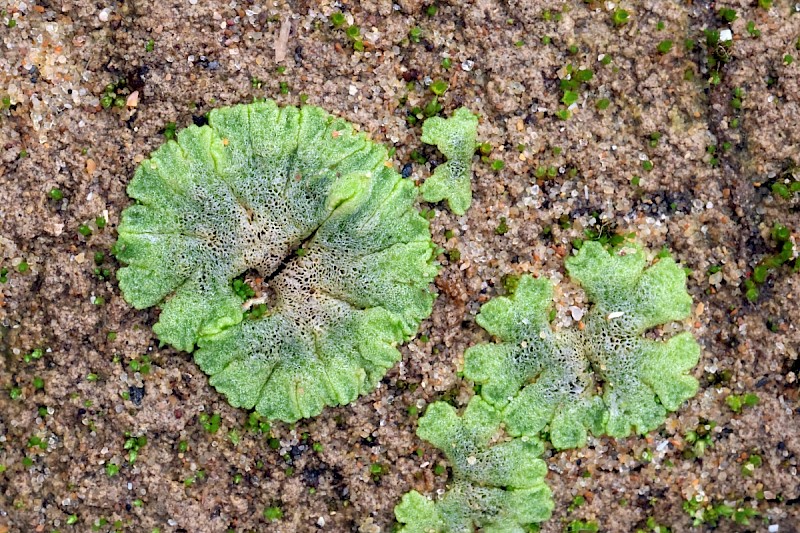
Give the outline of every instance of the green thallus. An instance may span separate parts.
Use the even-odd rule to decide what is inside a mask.
[[[444,533],[481,530],[489,532],[524,531],[524,526],[546,520],[553,506],[549,491],[543,484],[544,467],[537,462],[542,449],[539,438],[548,438],[556,449],[585,446],[588,432],[622,438],[633,432],[645,433],[659,426],[667,413],[695,394],[699,384],[689,373],[699,359],[700,347],[688,331],[662,342],[643,336],[651,328],[690,316],[692,300],[686,291],[686,275],[671,258],[662,258],[648,268],[643,249],[629,244],[609,254],[598,242],[587,242],[566,264],[570,277],[581,285],[593,305],[576,328],[554,331],[549,323],[553,288],[548,280],[522,276],[512,296],[493,299],[482,307],[476,321],[501,342],[474,346],[466,351],[464,375],[480,386],[480,394],[473,398],[460,418],[446,402],[433,402],[419,422],[418,435],[443,451],[453,466],[453,479],[448,491],[435,502],[412,490],[394,510],[406,533]]]
[[[414,206],[418,190],[391,167],[386,149],[356,132],[350,124],[316,107],[280,107],[269,101],[211,111],[208,126],[186,128],[139,166],[127,192],[137,202],[122,213],[116,255],[125,266],[117,274],[125,299],[139,309],[159,305],[162,313],[153,328],[162,342],[192,353],[213,384],[236,407],[253,408],[267,417],[289,422],[318,414],[325,405],[345,404],[370,391],[401,356],[396,346],[414,335],[421,321],[430,314],[434,296],[427,287],[437,272],[428,224]],[[469,190],[469,161],[474,145],[474,121],[465,109],[455,114],[468,131],[433,122],[425,125],[424,142],[434,143],[457,161],[440,166],[425,190],[431,191],[440,179],[466,179],[466,184],[459,182],[459,194]],[[265,280],[263,293],[253,298],[238,278],[249,271]]]

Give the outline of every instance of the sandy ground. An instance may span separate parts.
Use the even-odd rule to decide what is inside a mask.
[[[495,1],[425,3],[415,0],[340,3],[176,0],[119,2],[0,0],[0,266],[8,269],[0,298],[0,532],[130,531],[134,532],[392,531],[394,506],[411,487],[429,494],[446,486],[447,476],[433,473],[443,457],[414,435],[417,417],[408,412],[444,397],[464,406],[473,387],[458,376],[465,347],[488,338],[473,320],[481,303],[503,292],[503,276],[528,272],[557,281],[558,325],[571,325],[567,307],[584,302],[582,292],[564,278],[563,260],[586,229],[630,233],[655,252],[665,245],[690,272],[689,289],[696,303],[690,326],[704,349],[696,372],[702,390],[656,432],[626,440],[592,439],[585,449],[545,454],[557,510],[541,531],[562,532],[574,519],[595,522],[602,531],[632,531],[664,525],[675,531],[704,530],[681,507],[688,498],[755,511],[749,527],[721,517],[719,531],[798,531],[798,372],[800,275],[785,266],[770,274],[755,304],[744,299],[743,284],[761,258],[775,252],[770,230],[776,222],[800,229],[798,199],[777,198],[769,189],[800,161],[800,14],[792,1],[776,0],[769,10],[753,2],[629,2],[630,22],[618,28],[611,23],[611,3]],[[492,147],[487,162],[474,157],[474,206],[461,218],[435,204],[431,230],[438,245],[457,254],[443,254],[434,313],[403,351],[403,360],[371,395],[291,426],[277,422],[265,433],[246,428],[248,413],[229,407],[187,355],[159,345],[151,331],[157,311],[135,311],[122,300],[113,275],[118,266],[110,254],[127,184],[137,164],[163,141],[166,124],[202,123],[205,111],[266,96],[296,106],[302,98],[356,123],[375,139],[395,147],[397,169],[411,163],[412,179],[424,179],[440,155],[420,142],[420,127],[407,121],[410,109],[431,102],[430,80],[445,79],[451,87],[441,99],[445,114],[464,104],[481,116],[479,139]],[[557,118],[567,66],[594,70],[567,121]],[[339,9],[362,30],[363,53],[328,18]],[[731,48],[707,47],[703,30],[731,27]],[[757,393],[758,405],[735,412],[724,402],[730,394]],[[709,85],[708,55],[725,56],[717,84]],[[220,429],[212,434],[201,422],[215,413],[220,415]],[[128,439],[142,435],[135,462],[130,465]],[[716,13],[720,7],[733,8],[738,16],[730,25]],[[102,107],[108,84],[121,106]],[[689,432],[697,431],[707,445],[700,457]],[[270,523],[262,513],[279,507],[283,517]],[[656,50],[663,40],[675,41],[666,54]],[[762,463],[743,473],[754,454]],[[411,162],[416,149],[429,163]],[[498,172],[490,166],[496,158],[506,163]],[[497,234],[503,217],[509,231]],[[41,348],[41,358],[24,357]]]

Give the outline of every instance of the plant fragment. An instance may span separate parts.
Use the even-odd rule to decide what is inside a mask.
[[[427,286],[437,272],[428,224],[415,209],[416,188],[387,165],[387,150],[354,131],[350,124],[314,106],[279,108],[272,100],[213,110],[205,127],[190,126],[162,146],[140,165],[126,191],[137,203],[123,211],[115,254],[125,266],[116,273],[125,299],[137,309],[160,305],[160,319],[152,328],[161,341],[194,354],[195,360],[234,407],[254,408],[265,417],[289,422],[318,414],[324,406],[348,403],[371,390],[400,356],[396,346],[414,336],[420,322],[431,312],[433,297]],[[254,299],[241,284],[240,275],[255,270],[266,286]]]
[[[458,215],[463,215],[471,204],[472,197],[470,173],[471,161],[476,145],[478,117],[462,106],[449,118],[432,117],[425,120],[422,127],[423,133],[421,139],[425,144],[435,144],[448,160],[434,169],[433,175],[426,179],[420,188],[424,200],[428,202],[438,202],[447,198],[449,209]]]
[[[583,318],[583,327],[556,331],[550,327],[549,314],[553,293],[549,280],[521,276],[514,296],[494,299],[482,307],[476,321],[502,342],[474,346],[465,353],[465,377],[481,385],[481,396],[490,404],[501,410],[506,429],[512,435],[533,437],[549,427],[550,441],[559,449],[584,446],[589,431],[596,435],[606,434],[616,437],[626,437],[633,431],[644,434],[660,425],[667,411],[674,411],[697,391],[698,381],[688,373],[699,360],[700,347],[689,332],[681,333],[664,342],[647,339],[642,334],[656,326],[689,317],[692,301],[685,288],[686,275],[671,258],[662,258],[647,269],[643,249],[629,243],[611,254],[596,242],[585,242],[576,256],[567,259],[566,266],[571,277],[582,285],[593,305]]]

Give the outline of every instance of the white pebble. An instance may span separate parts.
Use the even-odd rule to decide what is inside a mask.
[[[99,20],[102,22],[107,22],[109,18],[109,10],[107,9],[103,9],[99,14]]]
[[[721,42],[732,41],[732,32],[731,30],[726,28],[720,31],[719,41]]]

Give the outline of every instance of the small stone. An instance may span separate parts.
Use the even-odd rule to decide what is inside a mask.
[[[569,308],[572,319],[576,321],[580,321],[584,315],[585,314],[585,310],[579,307],[575,306],[570,306]]]
[[[140,406],[142,402],[143,397],[145,396],[145,388],[141,387],[129,386],[129,395],[130,399],[136,406]]]

